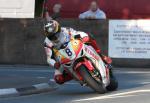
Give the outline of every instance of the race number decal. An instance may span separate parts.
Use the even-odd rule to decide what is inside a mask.
[[[67,48],[65,51],[66,52],[68,56],[72,56],[72,51],[71,53],[70,49]]]
[[[78,45],[78,42],[76,41],[75,40],[74,45]]]

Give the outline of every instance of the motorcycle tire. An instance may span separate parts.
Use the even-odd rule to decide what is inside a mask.
[[[114,76],[112,71],[112,67],[110,70],[110,84],[105,88],[109,91],[115,91],[118,87],[118,82],[116,78]]]
[[[90,88],[91,88],[95,91],[101,94],[105,93],[106,91],[105,87],[103,86],[102,82],[99,82],[94,79],[89,72],[87,68],[83,65],[82,64],[79,70],[80,74]]]

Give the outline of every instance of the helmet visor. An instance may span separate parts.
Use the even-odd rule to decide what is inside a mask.
[[[51,41],[55,43],[59,42],[60,33],[58,32],[59,33],[55,33],[47,37],[51,40]]]

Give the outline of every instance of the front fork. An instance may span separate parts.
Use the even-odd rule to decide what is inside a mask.
[[[103,77],[102,79],[100,71],[96,70],[92,63],[88,60],[85,58],[84,59],[84,60],[76,64],[74,68],[73,69],[75,73],[76,78],[82,83],[84,83],[84,81],[78,70],[79,68],[80,70],[80,66],[83,65],[87,68],[93,77],[94,78],[98,81],[101,81],[99,80],[103,81]],[[106,76],[107,80],[110,80],[111,74],[112,74],[110,68],[111,70],[111,65],[109,64],[108,66],[108,64],[105,66],[106,70]],[[104,82],[105,86],[106,86],[110,83],[106,83],[106,85]]]
[[[83,79],[79,72],[80,66],[83,65],[90,71],[93,71],[94,69],[94,68],[91,62],[85,58],[83,58],[83,60],[77,63],[73,68],[74,73],[73,73],[75,78],[79,81],[81,85],[85,85],[86,84]]]
[[[111,64],[107,64],[107,69],[108,67],[109,71],[110,78],[113,78],[114,77],[113,72],[113,68]]]
[[[83,61],[81,61],[75,65],[74,70],[76,74],[79,79],[79,81],[83,81],[81,82],[85,83],[82,77],[79,72],[80,66],[83,65],[87,68],[89,72],[94,79],[99,82],[102,81],[103,81],[101,76],[100,71],[99,71],[96,69],[95,68],[93,65],[88,59],[84,58]],[[108,71],[108,73],[109,73],[109,72]],[[108,76],[108,78],[109,78],[109,77]]]

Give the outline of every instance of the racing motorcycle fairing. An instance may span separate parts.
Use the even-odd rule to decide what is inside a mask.
[[[56,54],[55,56],[56,60],[60,62],[63,66],[64,67],[68,69],[74,76],[78,76],[80,75],[74,72],[82,65],[86,66],[86,68],[90,71],[95,70],[93,69],[97,69],[99,72],[100,73],[103,84],[106,86],[109,84],[109,75],[108,71],[109,71],[105,66],[105,65],[101,58],[97,53],[92,46],[84,44],[81,40],[71,39],[70,43],[69,41],[66,47],[62,49],[59,50],[55,49],[54,50],[55,54]],[[82,61],[78,62],[77,62],[79,59],[83,59]],[[81,80],[82,80],[81,76],[80,79]],[[75,64],[76,63],[76,66]]]

